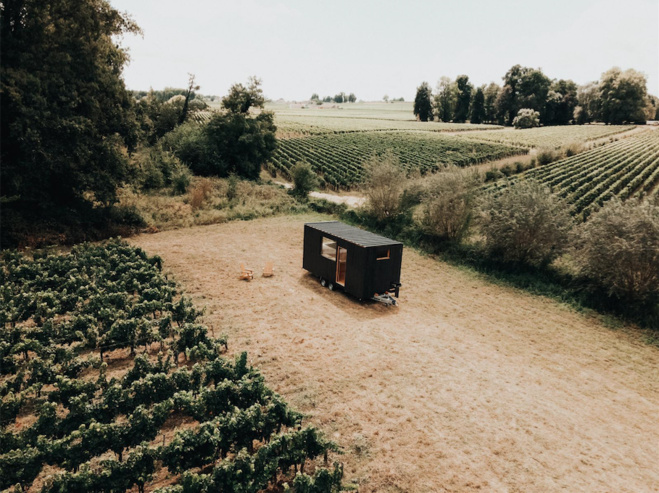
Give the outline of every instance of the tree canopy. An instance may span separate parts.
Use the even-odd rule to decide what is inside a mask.
[[[2,175],[0,197],[13,208],[36,213],[60,206],[70,207],[82,203],[112,204],[116,196],[116,187],[125,177],[126,168],[123,147],[134,147],[137,135],[131,95],[127,92],[121,75],[128,56],[112,38],[125,33],[139,32],[139,28],[127,17],[116,10],[105,0],[54,0],[47,2],[32,0],[5,0],[0,5],[0,54],[2,61],[0,84]]]
[[[602,75],[599,87],[601,104],[601,116],[603,123],[616,124],[638,122],[646,122],[645,109],[648,103],[647,96],[647,80],[643,74],[632,69],[627,70],[623,72],[620,68],[614,67]]]
[[[423,82],[417,89],[414,105],[414,115],[421,121],[432,121],[433,117],[432,98],[432,90],[427,82]]]

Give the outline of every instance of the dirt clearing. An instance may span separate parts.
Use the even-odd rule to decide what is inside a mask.
[[[415,491],[576,491],[647,492],[659,490],[659,350],[624,331],[614,331],[555,302],[491,284],[473,274],[424,257],[409,249],[404,250],[400,307],[390,307],[358,302],[340,292],[330,292],[301,268],[303,222],[323,220],[319,215],[279,217],[178,230],[136,237],[130,241],[164,258],[166,271],[171,271],[199,307],[206,307],[205,321],[215,332],[229,335],[229,353],[248,350],[251,363],[260,368],[271,386],[344,448],[345,481],[357,481],[362,492]],[[252,282],[238,281],[241,262],[256,270]],[[267,260],[275,261],[275,277],[259,277]]]

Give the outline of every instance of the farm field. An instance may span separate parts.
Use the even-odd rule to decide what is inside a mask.
[[[541,167],[530,170],[505,182],[497,182],[493,187],[502,186],[501,183],[513,183],[520,179],[531,178],[546,184],[557,194],[571,204],[573,212],[587,217],[590,213],[615,196],[622,200],[636,196],[651,196],[659,194],[659,131],[650,130],[629,137]]]
[[[203,319],[209,326],[226,328],[232,354],[247,349],[251,363],[261,368],[267,383],[344,448],[345,480],[358,482],[360,492],[440,491],[610,491],[623,492],[658,491],[659,485],[655,444],[659,442],[656,414],[659,404],[659,351],[632,331],[607,329],[597,318],[582,315],[554,302],[486,282],[475,275],[406,250],[403,257],[401,303],[397,308],[358,303],[339,292],[329,292],[301,268],[303,222],[325,220],[322,215],[269,218],[139,236],[130,240],[151,254],[162,255],[165,267],[200,307],[207,308]],[[275,277],[244,282],[237,279],[240,262],[254,268],[258,274],[267,260],[275,262]]]
[[[442,165],[456,165],[462,167],[518,154],[525,154],[526,150],[502,144],[462,140],[455,137],[426,132],[365,132],[295,138],[280,141],[271,162],[276,169],[286,173],[297,161],[308,161],[329,186],[346,188],[361,182],[363,169],[362,162],[375,152],[382,153],[389,149],[399,157],[401,164],[410,170],[417,169],[423,173],[435,170]]]
[[[573,125],[569,126],[555,126],[524,129],[509,129],[483,132],[472,132],[460,136],[464,138],[483,140],[530,148],[538,147],[557,148],[573,142],[585,142],[611,136],[634,129],[634,126],[626,125]]]
[[[152,491],[181,482],[209,490],[232,491],[249,486],[255,491],[294,477],[289,470],[302,468],[306,461],[326,454],[333,446],[312,427],[302,427],[301,416],[265,385],[259,372],[248,365],[245,353],[226,360],[227,341],[198,323],[200,312],[160,273],[161,258],[146,256],[143,251],[116,240],[100,246],[80,245],[69,254],[40,256],[34,259],[7,252],[0,264],[0,321],[0,490],[7,491],[20,484],[22,491],[60,492],[83,491]],[[339,482],[341,470],[317,470],[317,477],[327,485]],[[198,468],[207,465],[208,475],[198,475]],[[295,478],[294,483],[315,481],[308,477]],[[183,492],[182,486],[174,486],[168,493]]]

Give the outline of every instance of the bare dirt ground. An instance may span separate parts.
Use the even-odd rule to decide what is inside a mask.
[[[216,331],[228,333],[230,354],[248,350],[251,363],[261,368],[267,382],[343,447],[346,481],[356,481],[361,492],[444,491],[548,492],[552,491],[659,492],[659,349],[644,342],[633,330],[614,330],[552,301],[489,283],[474,274],[422,256],[407,248],[404,253],[400,307],[358,302],[339,292],[328,291],[301,268],[303,222],[325,219],[322,215],[281,217],[192,228],[135,237],[130,241],[163,258],[166,267],[200,306],[206,306],[205,322]],[[253,282],[237,280],[241,261],[257,270]],[[275,261],[275,277],[263,279],[259,274],[267,260]]]

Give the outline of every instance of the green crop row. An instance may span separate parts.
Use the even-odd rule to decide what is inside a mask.
[[[283,140],[278,143],[278,147],[272,159],[275,168],[287,174],[289,169],[298,161],[308,161],[318,174],[323,177],[325,183],[336,188],[348,188],[359,183],[363,177],[363,162],[373,154],[381,154],[390,149],[399,159],[401,164],[408,170],[418,170],[423,173],[435,170],[444,165],[454,165],[465,167],[487,161],[524,153],[525,150],[505,145],[462,140],[455,137],[421,132],[364,132],[348,134],[329,135]]]

